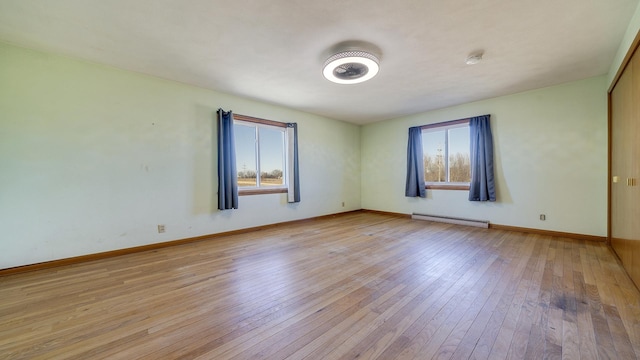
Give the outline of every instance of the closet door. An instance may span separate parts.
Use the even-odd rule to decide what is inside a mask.
[[[611,94],[611,197],[611,236],[612,246],[620,258],[626,270],[635,283],[640,287],[640,187],[637,182],[640,177],[640,138],[639,134],[640,104],[640,55],[634,55],[621,76]]]
[[[633,72],[633,64],[629,63],[616,85],[611,94],[611,176],[611,238],[612,246],[620,258],[625,268],[631,265],[631,254],[629,246],[629,239],[631,231],[629,227],[630,220],[630,206],[626,194],[627,188],[626,184],[630,158],[629,147],[630,138],[628,129],[633,111],[633,96],[632,92]]]
[[[632,109],[630,118],[626,127],[628,131],[627,140],[629,158],[627,171],[628,177],[625,182],[626,188],[626,200],[629,204],[629,223],[627,226],[629,230],[627,245],[628,250],[631,254],[631,261],[629,265],[625,267],[636,285],[640,288],[640,186],[638,183],[640,176],[640,66],[640,56],[637,51],[631,60],[632,70],[631,93]]]

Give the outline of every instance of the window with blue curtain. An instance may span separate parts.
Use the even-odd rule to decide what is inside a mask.
[[[300,189],[298,155],[298,128],[296,123],[286,123],[252,117],[238,114],[234,114],[236,150],[237,182],[240,196],[276,193],[287,193],[287,202],[292,203],[300,202]]]
[[[407,170],[405,196],[410,197],[426,197],[425,188],[460,190],[469,190],[469,201],[496,201],[493,164],[493,141],[489,122],[490,114],[476,117],[456,120],[410,128],[409,133],[407,151]]]

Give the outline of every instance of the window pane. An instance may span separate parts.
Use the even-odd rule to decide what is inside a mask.
[[[256,126],[247,126],[239,124],[234,124],[236,155],[236,163],[239,187],[245,187],[249,186],[253,187],[257,186],[256,157]]]
[[[446,173],[444,157],[445,155],[445,130],[441,130],[439,131],[435,131],[423,132],[422,138],[423,142],[423,147],[425,178],[426,182],[446,182]]]
[[[449,130],[449,166],[450,182],[470,182],[470,139],[469,127],[463,127],[453,128]]]
[[[283,170],[284,172],[284,132],[280,129],[276,129],[261,127],[259,130],[260,154],[260,186],[280,186],[284,185]]]

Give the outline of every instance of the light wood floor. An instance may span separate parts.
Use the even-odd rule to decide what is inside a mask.
[[[605,244],[425,222],[361,212],[136,254],[46,270],[0,277],[0,358],[5,359],[361,359],[541,359],[545,358],[586,359],[634,359],[640,355],[640,295]]]

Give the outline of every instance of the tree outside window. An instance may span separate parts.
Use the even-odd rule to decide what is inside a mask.
[[[425,173],[424,176],[426,184],[440,184],[444,183],[461,184],[468,184],[471,178],[470,161],[470,148],[469,127],[467,122],[461,124],[427,127],[422,130],[423,153],[424,169]]]
[[[236,164],[239,188],[273,188],[286,187],[284,174],[286,161],[286,145],[285,128],[255,123],[236,121],[234,127],[236,146]]]

